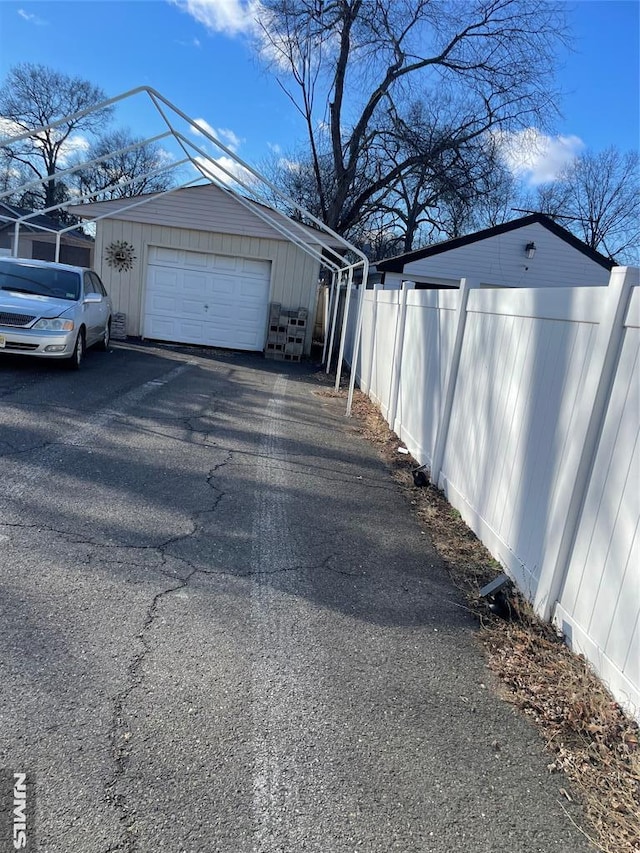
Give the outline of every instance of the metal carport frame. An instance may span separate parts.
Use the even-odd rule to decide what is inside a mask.
[[[147,96],[167,129],[124,148],[115,149],[99,157],[80,162],[53,175],[29,181],[0,194],[0,201],[16,192],[29,189],[66,176],[109,158],[161,140],[173,139],[184,154],[183,158],[173,160],[164,168],[137,177],[151,177],[189,165],[198,174],[161,192],[142,197],[131,197],[108,200],[121,203],[107,214],[84,217],[89,224],[141,205],[182,188],[211,184],[228,193],[286,238],[332,272],[330,329],[326,329],[323,359],[328,373],[333,353],[340,288],[346,277],[346,298],[340,340],[335,388],[339,388],[343,364],[351,290],[355,270],[362,267],[362,282],[360,290],[346,414],[350,416],[353,395],[361,330],[363,301],[370,262],[363,253],[281,190],[207,130],[153,88],[141,86],[46,125],[0,140],[0,149],[27,139],[35,139],[37,135],[139,95]],[[35,217],[73,206],[96,195],[89,192],[47,208],[14,218],[2,215],[0,219],[14,226],[12,255],[17,257],[21,226]],[[318,230],[318,239],[311,242],[304,224],[264,205],[259,193],[261,187],[266,187]],[[196,145],[176,127],[178,119],[184,121],[190,131],[203,137],[239,167],[244,179],[230,171],[203,148]],[[77,229],[77,224],[58,230],[30,222],[31,227],[56,235],[55,260],[59,259],[61,238],[64,233]],[[113,186],[127,186],[132,180],[116,182]],[[344,257],[349,252],[358,260],[350,262]],[[344,249],[342,253],[333,248],[336,243]]]

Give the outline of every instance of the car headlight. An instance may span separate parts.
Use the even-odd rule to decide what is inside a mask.
[[[51,319],[43,318],[34,323],[33,329],[39,330],[62,331],[72,331],[74,328],[74,324],[73,320],[61,318],[55,318]]]

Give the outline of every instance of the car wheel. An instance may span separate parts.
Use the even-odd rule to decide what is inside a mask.
[[[97,348],[102,351],[108,351],[110,342],[110,338],[111,320],[109,320],[107,324],[103,333],[103,336],[99,342]]]
[[[78,370],[82,363],[84,357],[85,347],[85,339],[84,330],[81,329],[77,337],[73,353],[67,362],[67,367],[72,370]]]

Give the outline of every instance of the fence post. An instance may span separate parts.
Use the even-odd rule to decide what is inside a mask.
[[[446,446],[459,368],[466,323],[468,298],[470,290],[477,285],[470,279],[463,277],[460,281],[459,296],[459,301],[456,313],[454,345],[446,380],[444,402],[439,424],[437,429],[430,474],[431,483],[438,487]]]
[[[398,316],[392,361],[392,378],[390,391],[389,406],[387,414],[387,420],[392,430],[397,432],[395,423],[396,419],[402,368],[402,359],[406,321],[407,299],[409,291],[415,289],[415,283],[410,281],[402,281],[399,301]]]
[[[382,287],[381,283],[377,282],[373,284],[372,292],[372,310],[371,323],[370,346],[370,357],[368,363],[368,368],[365,376],[364,363],[362,367],[361,389],[366,393],[369,394],[371,386],[374,358],[375,343],[377,331],[378,295]]]
[[[594,395],[589,394],[585,402],[589,408],[585,433],[566,516],[554,559],[543,562],[533,604],[541,619],[550,620],[553,608],[560,598],[571,559],[577,533],[607,410],[624,335],[624,322],[632,286],[639,284],[638,268],[614,267],[611,271],[603,317],[599,325],[590,368],[596,374]]]
[[[336,372],[335,391],[339,391],[347,330],[353,280],[353,266],[348,267],[347,283],[343,313],[342,323],[342,327]],[[364,287],[364,281],[362,286]]]

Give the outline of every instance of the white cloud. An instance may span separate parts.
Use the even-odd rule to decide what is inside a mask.
[[[164,148],[160,147],[157,152],[158,159],[160,166],[166,165],[167,167],[176,162],[177,159],[174,153]]]
[[[240,146],[243,140],[240,139],[231,129],[217,129],[217,135],[226,145],[230,149],[235,152]]]
[[[191,128],[192,133],[197,136],[201,136],[203,135],[198,128],[202,129],[207,133],[214,136],[216,135],[213,127],[204,119],[199,118],[194,120],[195,128],[193,125]]]
[[[515,177],[523,180],[532,187],[555,180],[566,167],[570,165],[584,148],[584,142],[576,135],[551,137],[533,128],[514,133],[502,132],[494,135],[505,163]]]
[[[90,143],[88,139],[80,134],[75,134],[67,139],[61,147],[59,155],[59,164],[63,166],[67,164],[71,157],[77,153],[82,153],[87,151],[90,147]],[[11,120],[0,116],[0,141],[5,142],[14,137],[20,136],[24,134],[26,130]],[[41,147],[43,135],[32,138],[35,148]]]
[[[13,121],[13,120],[0,116],[0,141],[4,141],[16,136],[22,135],[26,131],[22,128]]]
[[[275,63],[284,70],[290,69],[288,55],[294,51],[294,47],[285,34],[279,33],[273,23],[273,16],[259,0],[169,0],[212,32],[230,36],[246,35],[254,39],[260,54],[265,61]]]
[[[301,170],[301,165],[298,161],[294,161],[289,159],[285,157],[281,157],[278,161],[278,165],[282,168],[292,173],[299,173]]]
[[[243,33],[255,33],[261,5],[259,0],[172,0],[173,3],[211,31],[233,36]]]
[[[218,182],[230,187],[236,185],[236,181],[241,181],[245,184],[250,184],[255,181],[254,176],[231,156],[222,154],[216,158],[213,154],[209,157],[195,155],[194,160],[200,167],[207,177],[212,177]],[[224,128],[214,128],[204,119],[195,119],[191,131],[196,136],[205,136],[199,131],[204,131],[223,143],[234,154],[243,141],[234,131]],[[214,144],[208,139],[208,149],[214,151]]]
[[[218,182],[231,187],[239,180],[246,184],[252,183],[255,180],[253,175],[233,159],[223,155],[218,158],[207,159],[200,156],[194,158],[207,177],[212,177]]]
[[[69,165],[70,159],[77,154],[81,155],[90,148],[90,143],[87,138],[79,134],[67,138],[61,147],[59,157],[59,164],[63,166]]]
[[[193,135],[202,135],[197,128],[199,128],[219,140],[235,153],[244,140],[237,136],[235,132],[230,129],[222,128],[213,128],[205,119],[194,119],[194,123],[197,127],[192,128]]]
[[[17,14],[26,21],[37,26],[46,26],[48,22],[34,14],[29,13],[22,9],[18,9]]]

